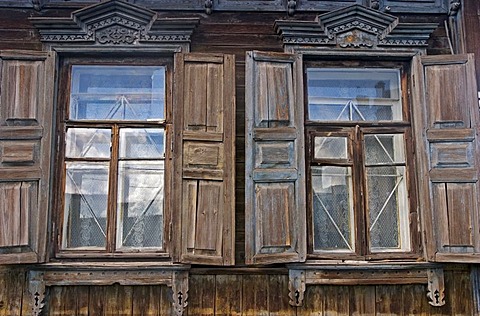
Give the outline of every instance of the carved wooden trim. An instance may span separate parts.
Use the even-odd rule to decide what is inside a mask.
[[[289,299],[290,297],[289,304],[292,306],[302,306],[303,302],[306,285],[305,272],[304,270],[300,270],[291,269],[289,272],[289,281],[288,285],[289,289]]]
[[[171,289],[172,296],[171,298],[174,315],[181,316],[187,305],[188,291],[189,265],[167,264],[163,266],[153,262],[147,262],[139,263],[133,263],[52,263],[39,266],[33,270],[29,271],[29,292],[31,296],[31,302],[33,315],[39,315],[44,307],[45,291],[46,287],[51,286],[101,285],[111,285],[116,284],[133,286],[136,285],[165,285]]]
[[[452,16],[457,14],[461,7],[461,1],[459,0],[450,0],[449,11],[448,10],[448,15]]]
[[[439,25],[435,23],[400,23],[398,17],[375,10],[376,2],[372,0],[371,4],[372,8],[368,8],[357,4],[344,8],[319,15],[315,21],[281,20],[277,20],[274,26],[276,31],[282,39],[287,52],[293,47],[303,48],[307,47],[338,48],[351,48],[377,50],[384,50],[398,49],[418,51],[427,47],[430,35]]]
[[[441,306],[445,304],[443,269],[436,265],[427,263],[417,264],[419,263],[387,264],[375,264],[371,263],[365,264],[313,264],[308,263],[297,265],[289,265],[289,304],[293,306],[302,306],[303,302],[306,285],[353,285],[412,284],[425,284],[428,288],[427,296],[431,305],[436,306]]]
[[[291,16],[295,13],[297,5],[297,1],[295,0],[288,0],[287,5],[287,14]]]
[[[188,289],[189,291],[188,282],[188,271],[178,271],[173,274],[172,291],[172,305],[175,316],[181,316],[188,304]]]
[[[427,297],[429,300],[429,304],[433,306],[439,307],[445,305],[445,298],[444,273],[442,268],[438,268],[436,269],[430,269],[427,271],[428,275]]]
[[[205,5],[204,3],[205,9],[205,13],[209,15],[210,14],[212,13],[213,9],[213,0],[205,0]]]
[[[46,287],[44,279],[44,274],[40,271],[29,271],[28,278],[28,291],[30,295],[30,299],[29,301],[32,314],[36,316],[40,315],[45,305],[45,299]]]
[[[69,18],[35,17],[29,19],[39,32],[41,41],[47,44],[56,43],[107,46],[130,46],[141,47],[164,44],[189,44],[194,29],[199,22],[199,18],[179,18],[159,19],[156,12],[130,3],[117,0],[112,0],[91,5],[73,12]]]

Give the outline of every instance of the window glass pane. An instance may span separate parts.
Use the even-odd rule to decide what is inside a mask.
[[[160,120],[164,118],[165,86],[165,66],[97,66],[75,65],[72,68],[72,82],[70,99],[69,118],[73,120]]]
[[[121,161],[119,164],[119,175],[117,207],[118,220],[117,247],[162,247],[163,235],[163,212],[164,180],[164,165],[163,161]]]
[[[376,134],[374,135],[364,135],[364,140],[366,163],[367,165],[376,164],[384,164],[405,163],[405,153],[404,134]]]
[[[314,149],[314,158],[319,159],[345,159],[349,158],[347,148],[347,137],[315,137],[314,144],[315,148]]]
[[[108,189],[108,163],[66,162],[66,177],[63,240],[63,248],[90,247],[105,247],[106,236]]]
[[[354,69],[318,68],[308,68],[307,72],[308,92],[308,111],[310,120],[327,121],[355,121],[402,120],[400,81],[400,71],[395,69]]]
[[[109,158],[110,156],[111,133],[110,129],[84,128],[68,128],[66,135],[66,158]]]
[[[129,128],[124,128],[120,130],[120,158],[164,158],[164,130],[162,129]]]
[[[353,226],[354,222],[352,182],[351,167],[343,167],[323,166],[321,167],[312,167],[313,207],[313,222],[314,244],[314,251],[331,251],[354,252],[354,230]]]
[[[367,198],[369,218],[370,247],[373,252],[378,251],[408,251],[410,248],[408,217],[409,212],[406,185],[405,166],[395,166],[379,167],[367,167]]]

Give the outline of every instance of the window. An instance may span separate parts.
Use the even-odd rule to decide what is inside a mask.
[[[60,250],[65,251],[129,252],[148,251],[161,252],[165,250],[165,171],[166,118],[167,64],[147,65],[103,64],[82,64],[68,61],[69,82],[62,81],[70,91],[61,98],[65,110],[60,123],[64,131],[62,147],[63,159],[62,177],[65,181],[62,187],[61,232]]]
[[[318,64],[307,64],[306,76],[308,101],[306,126],[308,150],[307,158],[309,218],[309,249],[312,256],[330,257],[347,256],[373,258],[408,254],[415,251],[412,237],[417,231],[411,224],[412,200],[409,194],[412,180],[409,173],[411,155],[410,126],[405,94],[406,89],[404,68],[386,68],[318,66]]]

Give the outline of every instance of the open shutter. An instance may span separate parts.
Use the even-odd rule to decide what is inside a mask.
[[[305,261],[306,251],[306,223],[304,155],[302,61],[299,55],[279,53],[264,53],[255,51],[247,53],[246,64],[246,181],[245,212],[246,264],[260,264]]]
[[[181,212],[176,216],[181,216],[181,262],[188,263],[219,265],[234,265],[234,191],[235,91],[235,63],[233,55],[194,54],[190,53],[175,56],[174,141],[174,188],[175,196],[173,212]]]
[[[45,262],[48,207],[49,203],[49,185],[54,75],[54,54],[44,52],[0,51],[0,213],[0,263],[6,264]]]
[[[413,105],[418,168],[418,178],[420,185],[420,210],[423,215],[426,243],[427,256],[430,261],[449,262],[476,262],[480,259],[479,208],[480,191],[478,186],[479,166],[479,115],[473,55],[450,55],[448,56],[417,56],[414,60],[414,88],[415,92]]]

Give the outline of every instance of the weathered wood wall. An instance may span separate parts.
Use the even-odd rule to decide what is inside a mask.
[[[193,270],[189,283],[189,300],[188,315],[389,315],[473,315],[472,291],[468,266],[453,267],[445,273],[446,283],[446,305],[440,308],[428,305],[425,285],[340,286],[307,286],[304,306],[295,308],[288,305],[288,276],[285,272],[271,273],[256,269],[252,274],[238,273],[233,268],[231,273],[218,273],[204,269],[196,274]],[[245,233],[244,228],[245,188],[244,181],[245,161],[245,51],[252,50],[283,51],[281,42],[273,30],[273,22],[277,19],[284,19],[287,15],[279,13],[223,13],[215,12],[209,16],[202,13],[189,13],[184,16],[199,16],[201,21],[192,38],[191,51],[236,54],[236,183],[236,232],[235,236],[236,247],[235,258],[238,265],[244,264]],[[168,315],[170,310],[169,289],[163,286],[79,286],[50,288],[47,299],[46,315]],[[27,18],[40,13],[33,11],[0,9],[0,49],[17,49],[42,50],[36,33]],[[31,298],[27,291],[24,267],[0,269],[0,316],[31,315],[28,302]],[[444,54],[449,53],[444,27],[440,27],[432,36],[428,53],[433,54]],[[69,16],[70,12],[66,11],[41,11],[45,15]],[[421,16],[405,16],[405,22],[423,20]],[[305,15],[297,14],[294,18],[314,19],[314,14]],[[429,16],[442,25],[445,17]],[[174,17],[174,12],[160,14]],[[472,0],[477,6],[480,11],[480,3]]]
[[[190,279],[189,304],[186,315],[290,315],[294,316],[313,315],[454,315],[473,315],[473,299],[468,267],[461,266],[445,271],[446,293],[446,305],[442,307],[432,307],[427,302],[425,285],[391,285],[347,286],[330,285],[318,286],[307,286],[304,306],[295,308],[288,304],[288,274],[273,274],[256,271],[251,274],[214,274],[203,271],[198,274],[192,274]],[[169,315],[171,306],[169,288],[165,286],[82,286],[50,287],[44,315],[165,315]],[[0,270],[0,316],[31,315],[28,304],[30,297],[27,291],[24,270],[20,269]]]

